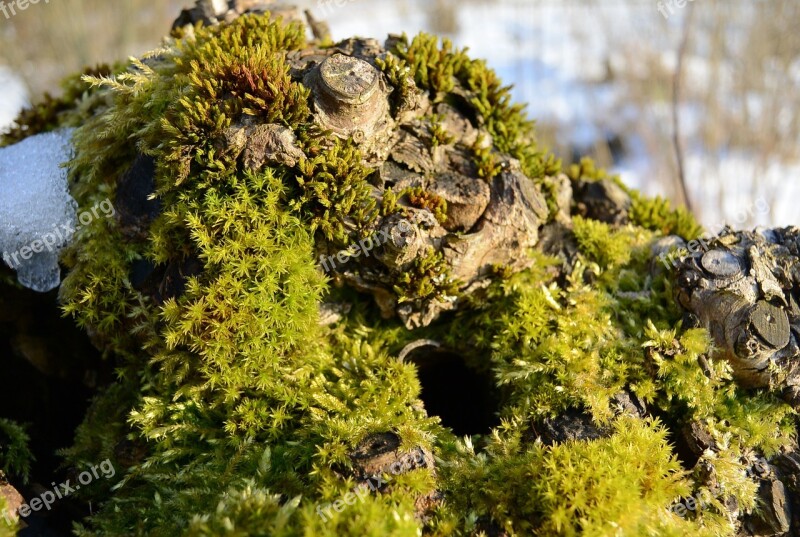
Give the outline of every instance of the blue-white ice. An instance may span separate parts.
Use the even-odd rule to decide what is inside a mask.
[[[17,271],[18,281],[26,287],[39,292],[48,292],[60,284],[59,252],[69,243],[77,223],[77,204],[68,192],[67,169],[60,166],[71,158],[71,142],[72,128],[59,131],[32,136],[16,144],[0,149],[0,250],[5,264]]]

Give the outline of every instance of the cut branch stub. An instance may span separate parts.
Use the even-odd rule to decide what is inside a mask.
[[[373,65],[360,58],[337,53],[325,59],[318,68],[310,72],[305,84],[315,90],[315,102],[318,121],[326,128],[341,136],[347,137],[352,136],[355,141],[360,143],[374,136],[382,127],[389,111],[388,94],[381,79],[381,75]]]
[[[406,451],[400,450],[401,442],[400,437],[392,432],[371,434],[364,439],[350,455],[354,468],[355,477],[360,482],[359,486],[367,487],[373,491],[383,493],[392,489],[394,477],[419,469],[425,469],[436,477],[435,461],[433,455],[428,449],[418,446]],[[422,521],[430,518],[443,499],[441,492],[435,490],[425,494],[418,494],[415,499],[416,517]]]
[[[427,468],[434,473],[434,458],[430,451],[421,447],[416,447],[408,451],[401,451],[401,440],[399,436],[392,432],[372,434],[365,438],[350,455],[351,460],[355,468],[356,478],[364,480],[384,474],[398,475],[419,468]]]
[[[701,260],[701,263],[704,269],[716,277],[725,278],[729,278],[738,275],[741,271],[741,266],[737,257],[728,251],[715,249],[704,254]]]
[[[800,259],[794,246],[800,234],[800,227],[754,232],[734,232],[726,229],[723,234],[711,242],[709,251],[693,253],[682,259],[678,267],[675,292],[679,303],[697,317],[702,325],[708,329],[722,355],[730,362],[739,383],[748,387],[769,387],[781,389],[786,394],[797,393],[796,387],[800,386],[800,319],[794,314],[793,305],[795,284],[787,275],[795,274],[800,266]]]
[[[774,306],[764,301],[759,301],[750,314],[750,320],[757,334],[772,347],[776,349],[780,349],[786,346],[789,342],[791,336],[788,315],[783,309]]]
[[[320,73],[323,87],[328,94],[339,101],[353,105],[365,104],[375,92],[378,85],[379,74],[373,66],[361,59],[350,57],[340,54],[336,54],[323,62],[320,69]]]

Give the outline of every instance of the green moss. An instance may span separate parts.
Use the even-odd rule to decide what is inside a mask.
[[[384,74],[393,91],[390,97],[390,102],[392,114],[396,115],[397,111],[402,107],[409,104],[412,99],[416,86],[413,75],[409,75],[410,71],[405,61],[393,54],[388,54],[382,58],[376,58],[376,65]]]
[[[438,116],[431,117],[430,130],[432,138],[432,147],[445,146],[450,145],[455,142],[456,138],[448,132],[441,122],[442,118]]]
[[[405,77],[412,77],[417,87],[427,90],[435,101],[445,101],[459,82],[478,119],[479,126],[484,127],[492,137],[495,149],[520,160],[524,174],[537,182],[546,175],[554,175],[562,165],[552,156],[536,148],[534,124],[524,113],[524,105],[512,103],[510,87],[504,86],[495,72],[487,66],[486,61],[470,59],[465,50],[456,50],[448,39],[443,39],[440,47],[438,37],[422,33],[409,42],[405,33],[396,43],[387,59],[379,64],[395,88],[396,99],[401,101],[411,87]],[[490,179],[492,167],[484,168],[484,176]]]
[[[591,288],[582,282],[585,267],[576,268],[564,290],[547,281],[551,278],[543,275],[547,260],[542,260],[542,269],[516,275],[496,286],[491,292],[489,304],[481,314],[465,321],[470,323],[464,330],[465,334],[482,334],[478,342],[463,335],[453,335],[453,341],[463,339],[490,352],[493,372],[497,383],[506,392],[506,404],[502,415],[538,418],[556,415],[571,407],[588,408],[597,420],[606,421],[611,416],[609,399],[621,391],[630,379],[631,362],[636,354],[613,319],[613,299],[601,290]]]
[[[29,437],[24,428],[12,421],[0,418],[0,475],[13,476],[19,478],[23,484],[28,482],[31,465],[34,458],[28,447]]]
[[[107,455],[127,470],[112,499],[81,534],[209,534],[224,528],[245,528],[259,517],[274,512],[276,533],[310,525],[315,502],[344,495],[352,484],[331,469],[353,465],[347,454],[367,434],[395,429],[407,443],[429,446],[435,422],[412,408],[420,392],[413,368],[344,334],[328,334],[317,326],[317,307],[327,287],[313,260],[316,239],[345,243],[375,217],[366,179],[369,173],[351,142],[338,142],[322,147],[310,119],[307,89],[290,79],[284,52],[304,45],[301,26],[270,22],[267,17],[246,16],[229,25],[197,29],[195,40],[178,41],[146,62],[135,62],[128,74],[90,81],[114,98],[111,110],[88,121],[76,134],[77,157],[72,164],[73,192],[82,206],[101,196],[114,198],[116,182],[138,154],[152,155],[157,162],[155,186],[163,211],[148,228],[146,241],[124,235],[115,219],[85,227],[64,259],[71,270],[60,290],[64,307],[112,353],[120,355],[122,383],[99,396],[68,457],[74,464]],[[292,170],[279,167],[249,172],[214,143],[244,117],[291,127],[309,157]],[[329,526],[328,534],[362,534],[365,527],[415,529],[413,493],[433,490],[428,471],[394,483],[392,494],[370,500]],[[157,268],[179,264],[190,258],[198,259],[203,270],[186,278],[184,290],[161,304],[131,285],[132,264],[147,259]],[[418,290],[440,285],[433,265],[421,267]],[[296,510],[266,490],[303,497]],[[106,427],[102,422],[121,410],[124,426]],[[135,457],[124,457],[117,446],[132,442]],[[391,520],[390,512],[402,512],[401,523],[378,524],[378,520]],[[216,509],[221,502],[231,509],[223,515]]]
[[[491,146],[485,144],[484,138],[480,137],[476,142],[471,149],[473,154],[473,158],[477,169],[478,178],[479,177],[490,183],[494,177],[500,173],[501,169],[500,165],[497,161],[496,156]]]
[[[14,523],[13,525],[8,523],[5,517],[8,511],[7,503],[5,497],[0,496],[0,537],[15,537],[19,529],[18,524]],[[10,516],[7,518],[10,520]],[[1,475],[0,479],[2,479]]]
[[[97,219],[79,231],[77,247],[65,256],[72,269],[60,290],[66,313],[74,315],[81,326],[91,327],[113,343],[109,348],[119,353],[131,348],[132,329],[143,338],[154,332],[155,313],[144,296],[133,289],[129,280],[131,264],[138,259],[152,259],[159,263],[193,255],[193,249],[186,247],[189,221],[197,200],[211,184],[216,183],[214,191],[223,196],[229,191],[224,180],[236,173],[230,157],[216,154],[215,142],[237,117],[250,116],[294,126],[308,115],[307,90],[301,85],[290,81],[283,51],[304,45],[302,25],[264,21],[264,17],[242,17],[233,24],[205,29],[193,41],[176,41],[171,49],[144,62],[136,61],[129,72],[110,78],[86,78],[92,85],[112,94],[114,105],[108,112],[91,118],[75,133],[76,158],[71,164],[72,192],[82,208],[106,197],[114,198],[115,184],[139,152],[155,156],[158,166],[155,182],[160,200],[168,210],[154,223],[150,244],[124,239],[113,220]],[[192,169],[190,185],[183,185]],[[135,136],[138,144],[131,144],[130,137]]]
[[[390,51],[397,55],[410,70],[417,86],[429,90],[434,99],[441,99],[455,88],[455,77],[463,70],[465,65],[469,60],[464,51],[458,51],[454,49],[452,41],[444,38],[440,49],[438,37],[426,34],[420,34],[409,43],[405,35],[398,42],[394,50]]]
[[[587,181],[597,181],[610,178],[610,177],[605,169],[597,167],[593,159],[586,157],[582,157],[578,163],[574,163],[566,167],[564,171],[572,181],[576,181],[580,180]]]
[[[381,200],[380,215],[384,217],[400,212],[401,208],[398,202],[402,196],[402,192],[399,196],[390,186],[384,192]]]
[[[489,517],[509,530],[542,534],[574,534],[569,524],[581,519],[581,534],[613,534],[602,522],[653,524],[649,529],[665,535],[707,531],[709,535],[733,535],[734,527],[727,517],[724,494],[701,487],[702,476],[685,475],[678,495],[703,493],[711,502],[702,512],[684,521],[651,507],[632,519],[608,512],[597,517],[599,526],[583,527],[593,515],[581,516],[571,504],[571,489],[552,488],[563,479],[563,486],[582,492],[581,501],[593,485],[581,481],[587,469],[625,464],[613,456],[602,463],[583,462],[580,476],[566,476],[572,456],[590,456],[584,443],[558,447],[560,458],[552,463],[552,474],[530,474],[551,466],[546,462],[529,463],[517,436],[531,422],[572,409],[586,410],[598,423],[622,423],[613,419],[611,398],[627,387],[675,424],[701,420],[723,448],[703,455],[724,473],[725,493],[734,496],[745,511],[753,510],[757,483],[745,473],[742,457],[753,450],[769,456],[794,441],[794,413],[790,406],[764,391],[741,391],[732,380],[728,363],[714,357],[707,332],[696,329],[682,330],[667,279],[651,279],[647,270],[652,233],[626,228],[618,230],[593,222],[575,234],[583,236],[582,254],[590,258],[569,273],[566,285],[556,286],[551,270],[555,261],[539,257],[534,268],[493,285],[468,311],[459,311],[444,340],[480,363],[488,354],[491,371],[504,395],[503,417],[507,421],[494,432],[495,453],[489,447],[475,454],[479,461],[485,452],[490,462],[476,463],[473,456],[443,447],[443,457],[460,470],[451,470],[455,485],[451,498],[470,498],[469,515],[463,515],[467,506],[456,508],[470,528]],[[552,511],[543,510],[548,501],[534,498],[529,504],[519,504],[529,497],[508,491],[526,490],[521,482],[547,484]],[[461,468],[479,464],[475,474],[460,474]],[[632,433],[627,423],[614,434]],[[589,270],[586,263],[593,258],[600,263]],[[443,514],[442,526],[455,523]],[[660,504],[666,509],[677,497]],[[661,513],[658,518],[646,518],[655,511]],[[626,499],[624,505],[630,505],[640,500]],[[519,465],[519,478],[512,474]],[[587,509],[601,511],[606,506]]]
[[[0,488],[8,487],[8,480],[13,478],[16,483],[28,484],[29,475],[34,458],[28,447],[29,437],[23,427],[8,419],[0,418]],[[16,536],[20,525],[12,522],[12,513],[10,513],[5,495],[0,492],[0,537],[11,537]]]
[[[766,392],[757,391],[749,393],[741,391],[732,380],[732,371],[728,362],[711,357],[711,344],[708,334],[702,329],[688,329],[679,336],[676,330],[659,330],[650,322],[645,335],[648,339],[643,345],[648,351],[648,364],[654,367],[659,386],[652,382],[648,385],[638,385],[638,391],[647,399],[657,399],[660,407],[681,414],[683,419],[700,420],[707,422],[710,430],[721,439],[726,436],[731,439],[724,442],[734,451],[741,453],[750,448],[770,456],[776,453],[779,448],[790,444],[793,434],[794,412],[790,406]]]
[[[349,246],[356,237],[361,238],[362,232],[377,216],[374,199],[367,178],[373,172],[362,164],[362,156],[352,143],[336,141],[331,148],[321,151],[319,155],[299,164],[300,173],[296,178],[300,193],[291,197],[290,206],[301,213],[310,224],[312,230],[318,232],[326,239],[341,247]]]
[[[0,136],[0,147],[13,144],[33,135],[65,127],[77,127],[84,121],[98,113],[102,108],[108,104],[102,96],[84,80],[83,76],[108,76],[114,73],[120,73],[124,71],[125,65],[121,63],[112,67],[107,65],[100,65],[94,68],[87,68],[83,72],[65,78],[61,83],[62,93],[58,98],[46,93],[42,101],[21,112],[14,125],[9,131]]]
[[[632,223],[645,229],[657,232],[663,235],[677,235],[687,240],[691,240],[700,236],[703,230],[692,214],[683,207],[673,210],[669,201],[661,197],[649,198],[623,184],[618,176],[610,176],[605,169],[597,167],[592,158],[584,157],[578,163],[568,166],[564,171],[572,181],[596,181],[606,179],[612,180],[622,188],[631,198],[631,206],[629,210],[629,217]]]
[[[629,213],[632,222],[644,228],[659,232],[664,235],[677,235],[687,240],[697,239],[702,233],[703,229],[691,213],[682,207],[672,210],[669,200],[660,197],[652,198],[646,198],[636,191],[631,192],[632,204]]]
[[[452,278],[449,266],[445,261],[442,253],[429,249],[427,253],[414,259],[412,267],[400,277],[395,287],[400,302],[423,300],[438,297],[453,297],[457,296],[459,286],[457,281]]]
[[[589,259],[600,264],[603,269],[626,264],[630,257],[630,240],[621,232],[614,231],[609,225],[601,222],[576,216],[573,219],[575,237],[582,253]]]
[[[79,535],[420,535],[466,535],[492,524],[515,534],[570,535],[660,534],[732,535],[719,496],[698,516],[682,520],[666,511],[675,500],[700,489],[700,477],[682,473],[660,422],[617,417],[611,399],[625,389],[643,398],[672,428],[700,419],[726,444],[713,458],[728,489],[746,510],[754,507],[754,481],[743,474],[741,459],[750,449],[768,455],[791,442],[793,411],[767,393],[737,389],[726,363],[714,357],[707,332],[682,328],[667,277],[649,277],[650,245],[659,233],[695,233],[689,215],[633,194],[632,225],[615,228],[590,219],[574,218],[575,264],[567,268],[558,260],[534,253],[532,268],[516,274],[507,267],[493,267],[498,280],[461,300],[457,311],[430,326],[410,332],[396,320],[384,320],[355,290],[333,289],[313,261],[319,247],[346,247],[369,230],[376,216],[403,213],[405,204],[430,211],[442,222],[447,209],[444,200],[421,189],[385,192],[379,206],[375,200],[369,169],[353,141],[331,140],[312,123],[309,91],[293,78],[286,52],[305,47],[303,27],[252,15],[216,27],[196,27],[194,39],[174,39],[118,76],[85,78],[108,108],[82,121],[75,135],[76,156],[71,165],[72,192],[82,207],[116,197],[119,180],[141,154],[156,160],[155,191],[162,212],[134,234],[116,219],[97,219],[81,230],[63,260],[69,271],[60,291],[64,307],[117,364],[118,381],[98,395],[66,458],[76,466],[110,457],[120,470],[117,483],[80,492],[98,508]],[[494,178],[501,153],[519,159],[527,176],[555,197],[555,186],[546,179],[561,172],[561,162],[536,148],[533,125],[491,69],[444,42],[425,35],[403,40],[379,63],[394,88],[392,107],[401,107],[415,85],[437,102],[459,100],[493,141],[472,148],[482,178]],[[396,358],[406,344],[425,337],[442,342],[472,368],[490,375],[500,396],[502,424],[488,435],[459,440],[423,409],[417,368]],[[391,485],[322,520],[316,506],[339,500],[356,487],[352,451],[368,434],[397,433],[405,450],[421,445],[439,456],[439,471],[418,469],[393,478]],[[249,171],[224,142],[231,129],[250,123],[274,123],[292,130],[305,157],[294,167],[272,165]],[[456,299],[458,286],[442,256],[430,250],[392,285],[399,303]],[[530,441],[530,424],[572,410],[583,411],[612,431],[607,438],[548,446]],[[162,285],[156,294],[132,283],[134,266],[149,265],[157,276],[191,261],[200,268],[181,272],[180,285]],[[339,298],[354,305],[350,313],[329,328],[318,325],[319,302]],[[430,520],[420,520],[417,500],[438,490],[447,495]],[[567,170],[572,179],[596,180],[607,176],[587,160]],[[436,118],[426,118],[435,144],[453,143]]]
[[[484,454],[475,454],[468,445],[460,447],[468,460],[448,469],[451,496],[460,510],[468,513],[474,530],[476,520],[487,517],[499,522],[503,530],[512,534],[541,535],[686,535],[721,535],[715,526],[703,528],[682,519],[665,508],[675,499],[688,493],[689,485],[667,440],[667,430],[658,423],[624,418],[615,422],[613,434],[609,438],[586,442],[572,442],[548,447],[538,444],[525,449],[517,437],[506,438],[494,437]]]

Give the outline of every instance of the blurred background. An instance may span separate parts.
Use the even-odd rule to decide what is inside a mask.
[[[514,89],[516,100],[528,103],[529,114],[538,121],[539,141],[568,163],[588,154],[622,177],[625,182],[652,195],[661,193],[678,205],[686,203],[712,232],[729,223],[736,227],[800,224],[800,116],[800,0],[686,0],[684,8],[671,0],[298,0],[292,2],[329,21],[335,40],[355,35],[383,39],[389,33],[429,31],[450,37],[457,45],[470,48],[472,56],[485,58]],[[0,14],[0,130],[9,124],[20,108],[36,101],[43,91],[58,92],[58,79],[87,65],[114,61],[155,48],[181,9],[194,0],[53,0],[35,5],[8,18]]]

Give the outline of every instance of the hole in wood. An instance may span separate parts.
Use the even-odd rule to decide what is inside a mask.
[[[406,360],[417,365],[418,377],[422,386],[421,398],[429,415],[440,417],[442,424],[451,429],[457,435],[485,434],[500,423],[497,413],[499,406],[499,399],[491,374],[479,372],[467,366],[462,358],[457,354],[428,346],[414,350],[407,356]]]

